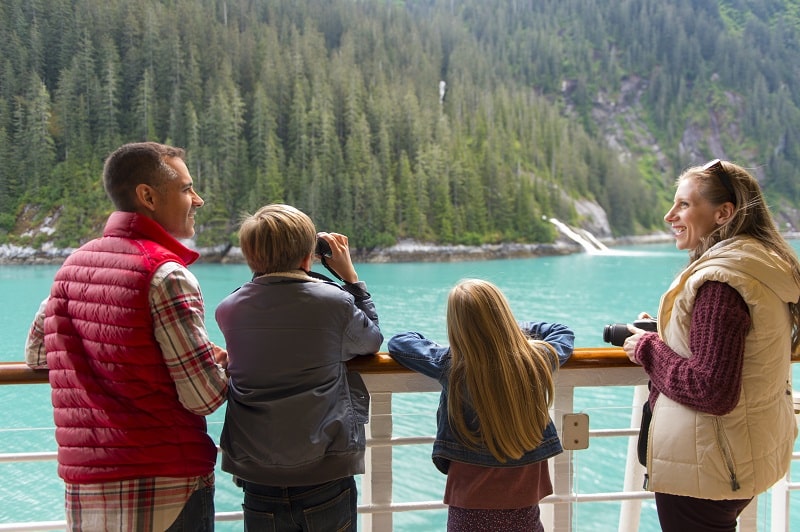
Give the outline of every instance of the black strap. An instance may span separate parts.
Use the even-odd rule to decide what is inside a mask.
[[[326,258],[323,255],[321,258],[321,262],[324,267],[335,277],[341,281],[350,284],[350,283],[345,282],[343,278],[328,265]],[[323,279],[326,276],[322,276]],[[317,274],[320,275],[322,274]],[[329,280],[331,279],[326,279]]]
[[[310,277],[327,282],[333,283],[336,284],[334,280],[330,278],[323,274],[317,272],[311,271],[306,271],[305,273]],[[333,271],[330,268],[329,269],[329,271]]]
[[[650,426],[652,415],[652,411],[649,403],[649,399],[646,399],[642,407],[642,416],[639,435],[637,443],[637,456],[640,464],[646,467],[647,465],[647,450]]]
[[[345,284],[343,288],[355,298],[357,302],[371,298],[371,294],[357,285],[346,281],[335,272],[326,262],[324,257],[322,257],[321,261],[328,271]],[[320,273],[309,271],[307,274],[312,277],[336,284],[333,280]],[[354,293],[355,289],[358,293]]]

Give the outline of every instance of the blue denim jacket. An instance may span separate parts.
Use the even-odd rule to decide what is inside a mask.
[[[437,434],[433,447],[432,458],[435,465],[442,473],[447,474],[451,460],[469,464],[492,467],[514,467],[538,462],[559,454],[563,450],[554,424],[551,419],[543,434],[543,442],[536,448],[526,453],[519,459],[501,463],[486,449],[472,449],[462,443],[456,436],[450,426],[447,411],[447,396],[451,357],[449,347],[440,345],[416,332],[407,332],[394,335],[388,343],[388,351],[392,358],[405,367],[437,380],[442,387],[437,414]],[[571,356],[574,344],[574,333],[564,325],[541,322],[520,322],[520,326],[529,337],[547,342],[556,350],[560,366]],[[474,412],[465,412],[465,419],[474,419]]]

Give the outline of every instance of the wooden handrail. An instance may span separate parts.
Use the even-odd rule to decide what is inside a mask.
[[[634,367],[621,348],[613,347],[602,347],[600,348],[576,348],[572,356],[562,368],[567,370],[627,367]],[[33,370],[23,362],[0,362],[0,385],[13,384],[35,384],[48,382],[48,370]],[[349,369],[366,374],[373,374],[412,373],[412,371],[401,366],[396,362],[385,352],[380,352],[373,356],[366,356],[358,357],[348,362]]]
[[[27,384],[48,383],[48,370],[35,370],[30,368],[23,362],[0,362],[0,385],[9,384]]]

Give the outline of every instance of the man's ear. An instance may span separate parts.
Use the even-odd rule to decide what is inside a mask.
[[[135,193],[137,201],[141,208],[147,211],[155,211],[155,191],[150,185],[142,183],[135,187]]]

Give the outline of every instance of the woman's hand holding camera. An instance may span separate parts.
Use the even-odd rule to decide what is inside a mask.
[[[635,357],[635,350],[636,346],[643,335],[653,331],[648,331],[637,327],[628,323],[627,328],[632,334],[626,338],[622,346],[626,354],[630,361],[636,364],[639,364]],[[640,313],[638,320],[653,320],[652,316],[646,313]]]
[[[353,283],[358,282],[358,277],[351,259],[349,251],[348,237],[342,234],[321,232],[317,234],[317,238],[325,241],[330,248],[330,256],[324,256],[327,266],[337,273],[345,283]],[[322,259],[324,255],[320,255],[320,245],[315,253],[318,258]]]

